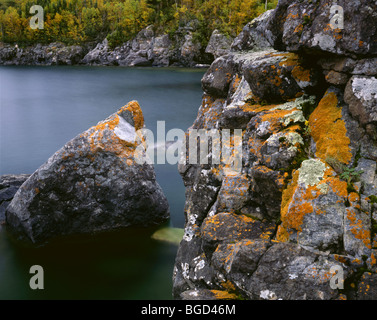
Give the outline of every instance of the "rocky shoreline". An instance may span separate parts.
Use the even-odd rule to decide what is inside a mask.
[[[39,44],[32,46],[22,48],[15,44],[0,43],[0,65],[75,65],[108,66],[145,67],[147,66],[160,67],[182,67],[197,68],[208,67],[213,60],[219,56],[229,52],[233,39],[227,37],[215,30],[209,42],[207,47],[203,48],[201,44],[194,40],[195,24],[191,23],[175,32],[173,36],[166,34],[159,35],[155,33],[152,25],[140,31],[136,37],[118,47],[111,49],[107,39],[99,43],[91,43],[83,45],[76,45],[68,46],[58,42],[53,43],[46,45]]]

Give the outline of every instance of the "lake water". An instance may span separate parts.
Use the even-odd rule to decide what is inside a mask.
[[[166,121],[166,132],[176,127],[185,131],[195,121],[202,94],[200,80],[204,74],[203,70],[140,68],[64,67],[0,67],[0,174],[32,173],[68,141],[113,113],[132,100],[138,100],[143,111],[147,128],[156,133],[157,121]],[[41,249],[20,248],[10,241],[4,229],[0,225],[0,299],[171,299],[173,266],[177,247],[151,240],[149,230],[137,230],[98,236],[94,239],[83,238]],[[181,228],[184,224],[184,212],[185,190],[175,165],[155,165],[157,179],[169,201],[171,214],[171,226]],[[42,265],[45,275],[45,290],[32,291],[29,286],[29,268],[33,265]]]

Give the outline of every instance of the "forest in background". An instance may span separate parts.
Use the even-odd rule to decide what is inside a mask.
[[[273,9],[279,0],[124,0],[0,0],[0,41],[8,43],[16,43],[20,45],[26,45],[59,41],[68,44],[81,44],[86,42],[101,41],[106,37],[113,48],[132,38],[141,30],[149,25],[153,25],[157,33],[173,35],[180,27],[186,26],[190,22],[195,22],[194,40],[205,45],[213,31],[217,29],[223,33],[233,37],[240,33],[245,24],[264,12],[267,3],[267,9]],[[44,28],[32,30],[29,25],[31,16],[30,9],[32,5],[40,5],[44,10]]]

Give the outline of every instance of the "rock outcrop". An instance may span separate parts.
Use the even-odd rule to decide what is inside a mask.
[[[344,15],[344,29],[329,27],[335,13],[331,3],[322,0],[304,1],[280,0],[276,9],[268,12],[246,26],[233,43],[232,52],[216,59],[203,77],[202,84],[204,96],[197,118],[190,129],[217,130],[242,129],[242,170],[235,172],[225,163],[194,164],[189,162],[180,165],[179,169],[186,187],[185,233],[176,257],[173,294],[176,299],[284,299],[376,299],[377,263],[377,192],[376,75],[376,1],[340,1]],[[230,147],[235,147],[235,133]]]
[[[169,218],[168,203],[158,183],[152,166],[139,161],[145,154],[144,138],[137,133],[145,126],[142,112],[137,102],[133,101],[108,118],[74,138],[58,151],[29,178],[20,188],[6,210],[6,221],[8,229],[20,240],[29,241],[35,244],[44,244],[53,238],[75,234],[89,234],[133,226],[147,227],[161,224]]]
[[[0,43],[0,65],[72,65],[125,66],[131,67],[142,66],[169,67],[167,66],[182,67],[193,67],[207,65],[213,61],[213,55],[224,54],[230,48],[231,40],[220,34],[213,36],[211,43],[208,49],[210,52],[206,54],[206,48],[201,45],[194,37],[196,26],[195,22],[190,22],[184,27],[179,28],[173,35],[163,34],[156,34],[152,26],[147,27],[139,32],[136,37],[114,48],[111,48],[107,39],[97,44],[92,43],[81,45],[67,46],[59,42],[55,42],[48,45],[37,44],[36,46],[22,47],[15,45]]]

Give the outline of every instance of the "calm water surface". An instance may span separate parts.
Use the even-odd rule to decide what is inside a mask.
[[[166,121],[166,131],[175,128],[185,130],[194,122],[200,104],[202,92],[200,83],[204,70],[110,68],[88,67],[0,67],[0,174],[32,173],[68,141],[113,113],[132,100],[137,100],[142,107],[147,127],[156,133],[157,121]],[[0,226],[0,299],[171,299],[173,265],[177,247],[156,242],[150,239],[148,230],[139,230],[98,236],[94,239],[81,238],[42,249],[29,249],[21,248],[11,242],[4,229]],[[175,166],[167,165],[154,165],[158,181],[169,200],[172,226],[183,228],[184,186]],[[45,290],[32,291],[29,286],[29,267],[36,264],[43,266],[45,271]]]

